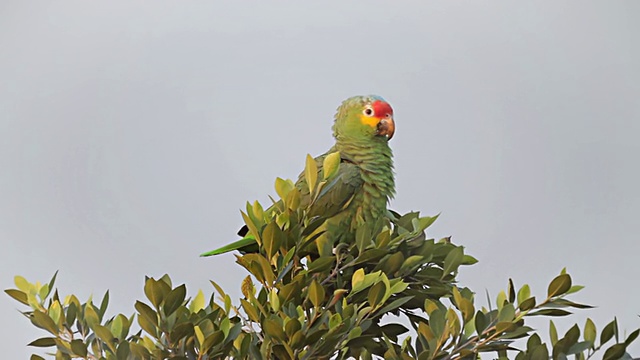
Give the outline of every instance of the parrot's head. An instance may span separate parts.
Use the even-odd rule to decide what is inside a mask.
[[[333,131],[336,139],[379,139],[387,141],[393,137],[395,130],[395,125],[393,117],[393,111],[391,107],[382,97],[374,95],[367,96],[358,96],[352,97],[344,101],[337,110]]]

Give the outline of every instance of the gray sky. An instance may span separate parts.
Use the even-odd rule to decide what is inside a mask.
[[[395,109],[397,132],[391,144],[395,153],[398,195],[390,206],[399,211],[420,210],[425,214],[443,213],[429,234],[435,237],[450,235],[481,262],[461,272],[461,283],[477,291],[482,304],[486,287],[494,297],[511,276],[518,286],[528,282],[537,296],[545,296],[547,283],[566,265],[577,283],[588,286],[572,299],[600,306],[572,318],[583,326],[586,315],[592,317],[600,330],[614,315],[628,332],[640,326],[637,218],[640,213],[640,101],[640,2],[539,1],[535,2],[394,2],[372,1],[332,2],[143,2],[137,1],[32,3],[6,0],[0,3],[0,194],[0,288],[12,287],[15,273],[46,282],[58,268],[60,293],[76,292],[82,300],[111,289],[111,313],[132,313],[134,300],[142,296],[143,277],[170,273],[176,283],[186,282],[191,295],[200,287],[210,294],[209,278],[218,281],[229,293],[239,296],[239,281],[246,275],[230,255],[200,260],[197,254],[233,240],[241,221],[239,210],[247,200],[267,202],[275,177],[297,178],[307,153],[320,154],[332,145],[330,126],[335,109],[346,96],[374,93],[384,96]],[[25,344],[44,334],[19,315],[17,303],[3,295],[0,300],[4,357],[18,359],[32,353]],[[558,330],[564,334],[570,324],[562,322]]]

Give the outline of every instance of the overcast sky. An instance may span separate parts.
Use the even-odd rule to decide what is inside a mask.
[[[394,106],[397,131],[393,141],[397,178],[397,196],[390,206],[399,211],[420,210],[425,214],[443,213],[429,233],[435,238],[450,235],[481,262],[461,271],[461,284],[476,290],[482,305],[486,288],[494,298],[511,276],[518,286],[529,282],[535,295],[545,296],[547,283],[566,266],[576,282],[587,287],[572,299],[599,306],[569,319],[583,326],[586,315],[594,318],[599,330],[616,315],[627,333],[640,326],[638,218],[640,214],[640,1],[436,2],[414,1],[287,2],[63,1],[38,3],[6,0],[0,3],[0,242],[0,288],[13,287],[13,275],[21,274],[31,281],[47,281],[57,269],[60,294],[76,293],[83,300],[111,289],[111,316],[117,312],[133,313],[134,300],[143,296],[143,277],[170,273],[176,283],[186,283],[192,296],[200,287],[210,294],[209,278],[216,281],[237,298],[244,273],[231,255],[202,259],[197,254],[236,239],[235,231],[242,223],[239,211],[247,200],[267,202],[275,177],[297,178],[307,153],[319,155],[332,145],[331,126],[335,108],[348,96],[375,93],[384,97]],[[25,344],[43,335],[15,310],[23,308],[4,294],[0,298],[4,359],[24,359],[32,352]],[[571,324],[564,322],[558,328],[563,334]]]

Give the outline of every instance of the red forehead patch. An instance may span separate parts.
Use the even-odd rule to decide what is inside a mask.
[[[378,117],[384,117],[388,114],[393,116],[393,111],[390,105],[383,101],[377,100],[372,103],[372,107],[374,111],[375,116]]]

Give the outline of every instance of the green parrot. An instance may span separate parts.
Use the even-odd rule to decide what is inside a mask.
[[[395,133],[395,126],[392,107],[381,96],[372,95],[350,97],[338,107],[333,127],[333,135],[335,139],[335,145],[325,153],[315,158],[319,174],[321,174],[325,158],[330,154],[338,152],[340,157],[340,164],[336,174],[332,176],[331,186],[325,188],[309,207],[308,212],[309,217],[321,215],[326,219],[323,236],[332,244],[339,242],[351,242],[355,240],[355,232],[358,227],[368,226],[373,234],[381,216],[385,217],[387,213],[387,203],[395,194],[392,153],[388,143]],[[244,238],[233,243],[201,255],[208,256],[220,254],[235,250],[243,252],[255,252],[257,248],[255,239],[245,226],[237,233]],[[310,192],[303,171],[295,185],[301,195],[301,206],[306,208],[311,200]]]

